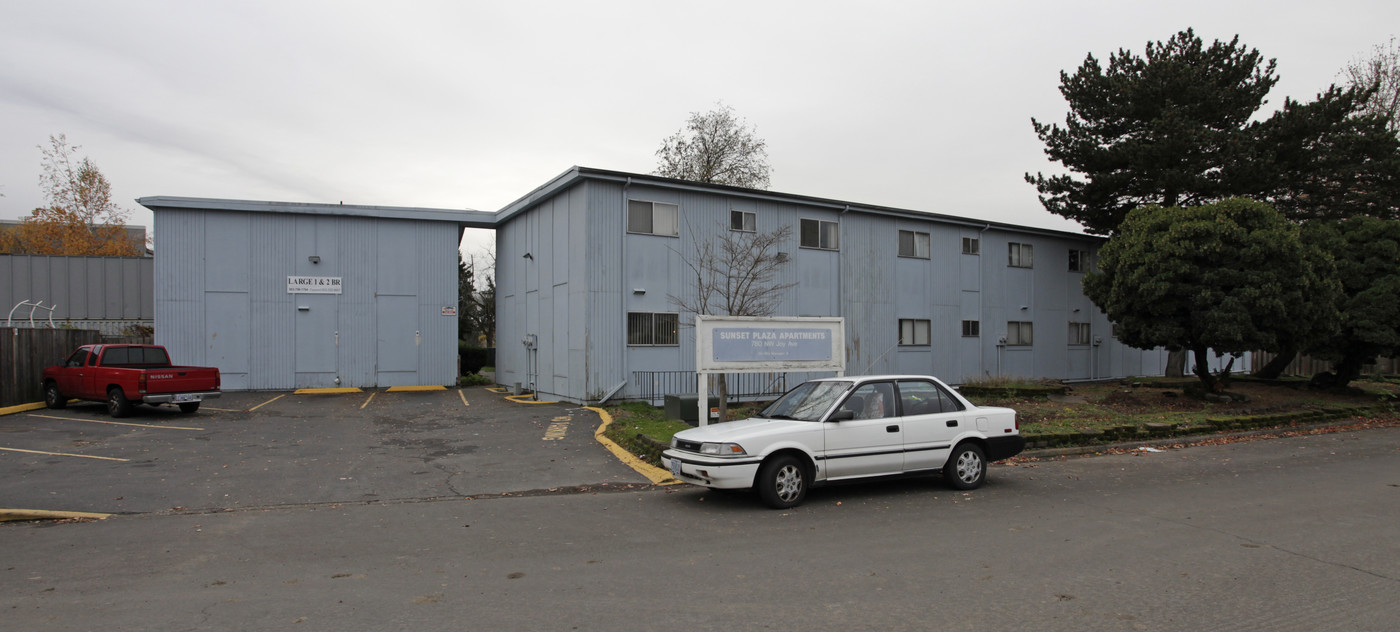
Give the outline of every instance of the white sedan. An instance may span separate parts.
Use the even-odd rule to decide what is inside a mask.
[[[975,489],[984,483],[988,463],[1016,455],[1025,449],[1013,409],[975,406],[938,379],[929,376],[889,375],[830,378],[808,381],[792,389],[753,418],[689,429],[677,433],[661,461],[679,480],[716,489],[756,488],[765,503],[774,508],[789,508],[801,503],[812,483],[940,470],[945,480],[957,490]]]

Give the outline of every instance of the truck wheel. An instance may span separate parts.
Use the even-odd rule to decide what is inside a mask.
[[[194,402],[192,403],[181,403],[177,405],[182,413],[188,414],[196,412],[200,406],[200,402]]]
[[[943,471],[943,476],[945,480],[952,488],[960,490],[969,490],[978,488],[984,483],[986,474],[987,465],[983,452],[980,447],[973,443],[968,442],[957,446],[944,466]]]
[[[66,407],[67,399],[60,392],[55,382],[51,381],[45,384],[44,393],[45,403],[48,409],[62,409]]]
[[[117,387],[113,387],[108,390],[108,410],[110,415],[115,418],[127,417],[132,412],[132,405],[129,400],[125,397],[121,388]]]
[[[810,482],[807,472],[797,458],[791,455],[782,455],[763,464],[758,473],[756,483],[761,499],[770,507],[776,509],[784,509],[793,507],[801,503],[805,498]]]

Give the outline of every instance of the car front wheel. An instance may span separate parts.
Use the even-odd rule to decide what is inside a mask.
[[[807,471],[796,457],[789,455],[782,455],[767,462],[759,469],[757,485],[761,497],[765,504],[774,509],[784,509],[793,507],[801,503],[804,499],[811,481]]]
[[[972,443],[964,443],[956,447],[943,469],[943,476],[950,486],[959,490],[969,490],[978,488],[985,482],[987,463],[983,452],[980,447]]]
[[[45,385],[44,394],[46,406],[51,409],[62,409],[66,407],[67,399],[63,396],[54,382],[50,382]]]

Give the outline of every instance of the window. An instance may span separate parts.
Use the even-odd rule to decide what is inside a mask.
[[[908,346],[930,346],[930,321],[917,319],[899,319],[900,332],[899,337],[899,345]]]
[[[962,250],[963,254],[977,255],[980,254],[980,241],[978,238],[962,237]]]
[[[839,243],[838,222],[809,219],[800,219],[800,246],[806,248],[814,248],[830,250],[839,250]]]
[[[897,383],[899,390],[901,409],[901,414],[906,416],[947,413],[960,411],[966,409],[957,399],[940,387],[930,382],[905,380]]]
[[[1069,252],[1069,266],[1068,268],[1070,272],[1084,272],[1089,269],[1090,255],[1089,251],[1071,249]]]
[[[669,313],[628,312],[628,345],[637,346],[679,346],[678,327],[678,313]]]
[[[628,219],[627,232],[632,233],[668,236],[677,236],[678,218],[678,205],[665,203],[628,200]]]
[[[1009,266],[1014,267],[1018,267],[1029,268],[1033,267],[1033,249],[1031,244],[1009,243]]]
[[[962,336],[967,337],[980,337],[980,321],[974,320],[962,320]]]
[[[898,256],[926,259],[930,259],[930,233],[902,230],[898,230]]]
[[[1033,342],[1033,323],[1020,321],[1012,321],[1007,324],[1006,346],[1030,346]]]
[[[749,232],[756,232],[756,213],[747,211],[735,210],[731,210],[731,214],[730,229],[734,231]]]
[[[1070,345],[1088,345],[1091,341],[1090,323],[1085,323],[1069,322],[1068,339]]]

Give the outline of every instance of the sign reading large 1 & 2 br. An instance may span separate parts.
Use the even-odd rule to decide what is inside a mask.
[[[306,293],[315,294],[342,294],[342,277],[287,276],[287,293],[292,294]]]

